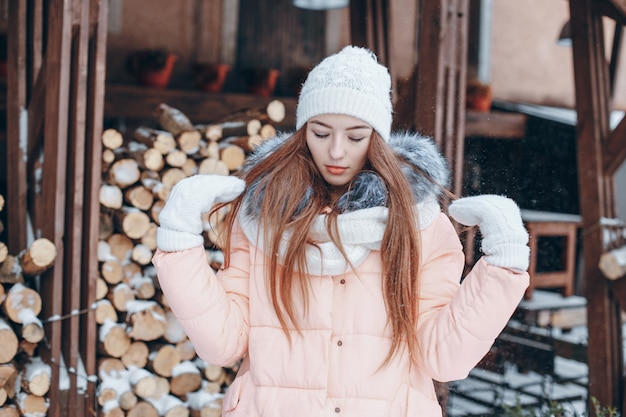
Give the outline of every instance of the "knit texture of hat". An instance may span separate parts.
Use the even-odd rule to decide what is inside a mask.
[[[369,124],[385,141],[389,140],[392,120],[391,81],[387,68],[378,63],[376,56],[367,49],[347,45],[342,51],[326,58],[311,71],[302,87],[296,111],[296,129],[300,129],[310,118],[323,114],[341,114],[353,116]]]

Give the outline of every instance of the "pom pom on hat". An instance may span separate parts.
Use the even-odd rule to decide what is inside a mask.
[[[302,87],[296,111],[296,129],[300,129],[310,118],[323,114],[343,114],[352,116],[362,120],[372,126],[385,141],[389,140],[392,120],[391,81],[387,68],[379,63],[374,53],[365,48],[346,46],[343,50],[322,60],[316,67],[312,69]]]

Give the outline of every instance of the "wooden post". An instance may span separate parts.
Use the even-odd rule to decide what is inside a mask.
[[[351,44],[358,46],[365,47],[373,51],[377,56],[380,62],[388,67],[391,76],[392,86],[394,86],[396,77],[391,60],[391,51],[392,43],[390,37],[390,5],[388,0],[367,0],[365,1],[351,2],[350,7],[350,30]]]
[[[54,243],[58,251],[58,258],[65,260],[65,243],[66,176],[68,140],[68,126],[69,100],[71,64],[71,39],[72,31],[71,0],[52,0],[48,3],[47,40],[44,65],[45,72],[40,73],[45,77],[39,85],[46,90],[43,114],[30,116],[44,118],[43,150],[44,156],[42,182],[41,186],[42,192],[41,202],[46,211],[46,219],[36,217],[34,227]],[[57,262],[44,275],[41,288],[42,296],[46,301],[42,315],[46,317],[59,317],[63,315],[63,300],[64,262]],[[49,323],[46,332],[49,338],[48,350],[41,353],[47,361],[61,364],[62,331],[61,322],[57,320]],[[52,399],[48,412],[51,417],[60,416],[60,403],[55,400],[60,398],[60,386],[54,383],[49,394]],[[53,366],[52,371],[52,381],[58,381],[60,374],[59,366]]]
[[[87,375],[96,375],[97,324],[95,318],[95,312],[91,307],[97,301],[98,265],[96,261],[100,229],[100,206],[98,200],[101,178],[102,150],[101,139],[103,128],[106,68],[106,54],[108,19],[108,1],[93,1],[89,5],[89,47],[87,108],[86,119],[86,143],[85,152],[87,156],[85,174],[84,210],[87,217],[84,221],[83,250],[83,256],[92,261],[82,264],[82,275],[86,278],[86,285],[81,285],[81,310],[89,313],[82,315],[80,329],[82,336],[79,345]],[[85,401],[84,410],[77,410],[77,415],[86,416],[91,413],[93,402]],[[87,385],[86,398],[95,398],[96,386],[91,383]]]
[[[77,23],[78,28],[73,38],[73,43],[71,60],[70,97],[68,121],[69,144],[68,142],[67,190],[70,194],[67,199],[66,216],[66,231],[65,270],[63,284],[63,312],[81,311],[81,288],[83,281],[83,262],[93,262],[93,258],[83,257],[83,238],[85,219],[85,215],[90,213],[84,211],[85,191],[85,170],[92,162],[87,160],[86,147],[87,96],[88,92],[89,28],[90,9],[88,0],[73,3],[72,11],[73,21]],[[78,415],[82,404],[83,397],[79,395],[77,372],[68,372],[69,386],[66,404],[63,411],[68,415]],[[62,324],[62,339],[78,342],[81,338],[79,315],[70,315]],[[71,369],[80,369],[80,360],[79,343],[62,343],[62,352],[65,364]]]
[[[594,325],[589,327],[588,349],[589,383],[589,399],[596,398],[602,406],[622,408],[623,370],[622,335],[619,303],[610,287],[610,282],[606,280],[598,267],[604,244],[600,219],[614,217],[615,207],[611,176],[607,176],[601,163],[604,151],[603,142],[609,134],[610,98],[609,75],[605,55],[602,17],[593,0],[570,0],[570,9],[573,44],[573,54],[577,118],[578,167],[581,209],[583,224],[584,287],[587,300],[587,322]]]
[[[412,100],[414,104],[408,108],[414,108],[414,127],[418,132],[433,137],[448,160],[452,169],[452,191],[459,195],[462,190],[462,175],[464,147],[466,69],[467,65],[468,1],[452,0],[440,0],[436,1],[422,2],[420,20],[428,24],[419,24],[418,59],[415,94]]]
[[[440,40],[443,36],[442,31],[444,30],[447,0],[439,0],[421,3],[421,22],[430,22],[430,24],[420,24],[418,40],[418,59],[419,65],[416,72],[416,89],[414,101],[414,128],[419,132],[433,137],[441,148],[443,137],[442,130],[443,126],[444,108],[444,58]]]
[[[28,132],[24,130],[21,122],[25,121],[27,100],[26,87],[27,80],[26,61],[22,58],[26,56],[27,6],[27,1],[11,1],[8,6],[8,22],[15,22],[14,28],[8,31],[7,59],[8,65],[8,79],[12,80],[7,85],[7,154],[13,156],[7,159],[7,172],[11,172],[11,180],[7,184],[7,199],[13,203],[7,206],[7,215],[11,222],[7,229],[7,245],[11,253],[17,253],[27,246],[26,236],[27,214],[26,199],[27,191],[26,150],[23,145],[24,141]]]
[[[459,0],[454,2],[452,13],[448,15],[448,49],[447,56],[448,66],[446,83],[447,87],[445,123],[443,153],[450,163],[452,170],[452,191],[458,195],[462,194],[466,112],[465,110],[466,96],[467,60],[468,34],[469,30],[469,1]]]

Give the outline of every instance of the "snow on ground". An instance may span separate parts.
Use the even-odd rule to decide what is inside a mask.
[[[521,371],[515,363],[506,362],[501,371],[492,371],[476,367],[465,380],[451,382],[448,409],[448,417],[486,417],[508,415],[503,410],[519,407],[528,411],[535,410],[552,402],[556,402],[567,411],[570,417],[582,417],[588,414],[587,401],[588,368],[586,363],[555,356],[553,371],[548,367],[544,373],[529,370]],[[586,301],[583,297],[564,297],[547,291],[535,290],[531,300],[524,300],[520,305],[520,312],[553,312],[564,309],[585,307]],[[541,327],[524,322],[523,313],[521,322],[513,318],[507,326],[513,331],[532,328],[532,333],[577,345],[586,345],[588,335],[586,325],[579,325],[567,330],[549,326]]]
[[[507,407],[514,408],[519,405],[526,410],[537,408],[549,401],[555,401],[571,412],[572,416],[581,416],[586,413],[587,396],[587,366],[583,363],[557,357],[555,363],[555,376],[541,375],[535,372],[519,373],[514,364],[507,364],[503,373],[497,373],[478,368],[474,369],[466,379],[451,383],[448,410],[448,416],[453,417],[489,417],[502,415],[502,408]]]

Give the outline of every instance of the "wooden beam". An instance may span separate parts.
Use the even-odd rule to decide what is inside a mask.
[[[486,112],[468,111],[466,112],[465,133],[465,137],[488,137],[506,139],[522,139],[525,135],[526,131],[527,115],[520,113],[513,113],[494,111]]]
[[[463,182],[464,147],[465,137],[465,125],[466,117],[465,113],[466,93],[467,61],[467,39],[469,27],[468,20],[469,6],[467,1],[452,0],[447,8],[452,11],[447,15],[446,68],[446,92],[445,123],[443,147],[444,154],[451,164],[452,190],[456,195],[461,195]]]
[[[28,85],[31,86],[35,84],[35,80],[39,77],[39,73],[43,65],[44,41],[45,35],[44,15],[45,17],[43,0],[32,0],[28,2],[29,4],[29,23],[28,41],[30,52],[29,54],[30,66],[27,76]]]
[[[367,47],[368,42],[367,35],[368,32],[367,27],[368,5],[369,1],[352,1],[349,6],[350,14],[350,34],[351,44],[356,46]]]
[[[611,92],[611,96],[613,97],[615,88],[616,80],[616,76],[622,51],[622,34],[624,26],[616,22],[614,30],[613,41],[611,49],[611,53],[609,67],[610,82]]]
[[[27,0],[9,2],[8,19],[10,27],[8,31],[8,61],[8,77],[11,81],[7,86],[7,154],[11,156],[7,160],[7,172],[11,173],[7,186],[7,217],[12,220],[7,225],[7,245],[10,253],[18,253],[27,247],[26,231],[27,227],[27,132],[26,128],[28,123],[26,76],[26,38]]]
[[[350,2],[350,26],[351,44],[367,48],[374,52],[377,56],[378,60],[388,68],[392,79],[392,85],[395,85],[395,74],[393,68],[390,49],[392,46],[390,39],[390,6],[388,0],[364,0],[366,1]]]
[[[83,221],[83,256],[87,259],[97,259],[100,226],[99,222],[100,206],[98,197],[101,183],[102,141],[106,69],[106,58],[108,1],[90,0],[89,34],[89,49],[87,102],[86,135],[85,156],[86,154],[84,205],[85,217]],[[99,267],[98,262],[87,262],[82,264],[82,276],[90,278],[81,286],[81,311],[89,311],[81,316],[81,335],[79,345],[87,375],[97,375],[97,325],[94,311],[92,307],[96,301],[96,290]],[[86,398],[93,399],[85,404],[85,408],[80,415],[87,416],[92,413],[96,396],[96,385],[90,382],[87,387]]]
[[[390,17],[389,0],[373,0],[371,6],[372,26],[372,45],[370,47],[376,54],[378,58],[389,70],[392,80],[392,85],[395,85],[395,75],[393,69],[393,64],[390,59],[391,55],[390,50],[391,46],[389,29],[390,23]]]
[[[221,19],[220,50],[219,60],[224,63],[232,65],[236,64],[237,50],[237,33],[239,25],[239,6],[240,0],[231,0],[227,1],[221,1],[222,10]]]
[[[604,170],[608,176],[614,176],[626,158],[626,116],[620,122],[616,128],[612,131],[605,141],[603,159]]]
[[[460,195],[462,188],[462,174],[465,128],[465,88],[466,82],[468,15],[467,2],[455,0],[440,0],[421,3],[420,21],[425,23],[419,25],[418,48],[415,94],[413,109],[414,119],[414,128],[420,133],[433,137],[448,160],[452,168],[452,191]]]
[[[83,220],[84,215],[85,137],[87,86],[89,18],[89,0],[73,0],[71,12],[74,29],[71,38],[71,71],[69,83],[69,111],[67,115],[68,125],[68,150],[66,172],[66,190],[67,194],[65,214],[65,238],[63,286],[63,310],[66,314],[73,311],[80,311],[81,303],[82,263],[93,261],[83,255],[82,250]],[[78,381],[76,372],[68,372],[67,402],[63,411],[69,415],[79,415],[84,397],[79,394]],[[70,315],[62,322],[63,340],[80,341],[80,319],[78,315]],[[62,350],[65,363],[70,369],[80,369],[79,343],[62,343]]]
[[[221,35],[222,31],[224,1],[220,0],[194,0],[193,4],[194,12],[194,20],[193,18],[194,31],[193,58],[194,62],[211,63],[216,63],[220,62],[220,47],[222,43]]]
[[[46,91],[46,86],[45,65],[42,65],[37,73],[37,77],[33,78],[34,84],[30,87],[31,90],[28,110],[30,114],[40,115],[44,114]],[[30,161],[37,157],[37,155],[40,150],[42,143],[44,121],[42,117],[31,117],[28,121],[28,134],[29,138],[28,143],[28,154]]]
[[[594,5],[596,9],[597,13],[615,20],[618,24],[622,25],[626,25],[626,0],[598,0]]]
[[[69,80],[71,60],[71,0],[50,0],[47,5],[47,36],[45,52],[47,91],[45,105],[45,114],[32,117],[45,117],[44,138],[44,155],[42,181],[42,203],[46,210],[46,220],[35,226],[41,230],[42,236],[51,240],[56,246],[59,260],[65,259],[64,251],[65,247],[65,204],[66,200],[65,181],[67,162],[68,122],[69,100],[68,93],[70,86]],[[43,317],[61,317],[63,312],[63,282],[64,262],[57,262],[45,273],[41,282],[42,297],[46,300],[42,312]],[[61,364],[62,329],[60,320],[49,321],[46,333],[48,342],[47,349],[44,354],[51,363]],[[60,417],[61,413],[59,403],[60,393],[59,384],[52,384],[49,393],[49,397],[56,400],[51,401],[48,413],[49,417]],[[52,366],[52,381],[59,381],[59,366]]]
[[[194,123],[207,123],[215,121],[241,110],[264,109],[271,100],[278,99],[284,103],[286,112],[285,118],[278,126],[285,129],[295,129],[296,98],[290,97],[275,97],[269,98],[251,95],[223,93],[219,94],[206,93],[199,91],[164,89],[152,89],[138,86],[116,85],[106,85],[104,115],[108,118],[123,117],[129,119],[141,119],[154,120],[153,112],[161,102],[182,110]]]
[[[626,0],[608,0],[613,6],[617,10],[624,16],[626,16]]]
[[[619,305],[598,267],[599,258],[603,249],[603,238],[601,229],[598,225],[603,217],[614,217],[614,199],[601,163],[603,152],[602,144],[609,131],[609,75],[604,53],[604,38],[601,15],[596,12],[593,0],[570,0],[570,13],[572,25],[574,73],[577,117],[577,139],[578,169],[584,242],[583,247],[584,269],[582,273],[587,301],[587,322],[595,324],[589,327],[588,349],[589,381],[589,398],[595,398],[604,406],[622,407],[621,400],[623,381],[623,361],[620,310]]]
[[[442,138],[444,110],[444,79],[443,75],[444,67],[444,57],[441,52],[440,41],[443,36],[443,27],[447,10],[444,4],[445,0],[421,2],[421,10],[420,21],[429,23],[419,25],[418,45],[418,62],[416,74],[416,96],[414,106],[414,128],[422,134],[433,137],[440,147],[442,146]]]
[[[622,279],[611,280],[609,285],[611,286],[612,291],[616,298],[622,305],[626,305],[626,279],[620,278]]]

